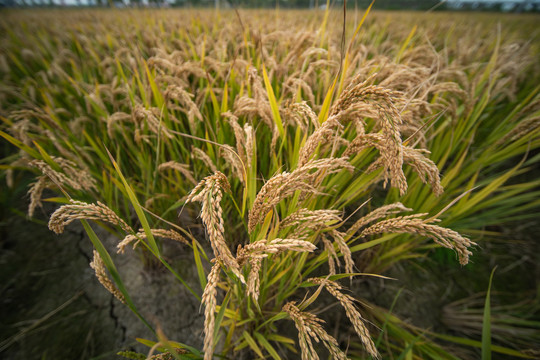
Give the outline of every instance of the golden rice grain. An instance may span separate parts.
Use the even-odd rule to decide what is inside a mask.
[[[312,339],[317,342],[321,341],[328,350],[333,359],[344,360],[348,358],[339,347],[336,339],[327,333],[321,325],[325,322],[318,318],[313,314],[308,312],[303,312],[298,309],[295,302],[288,302],[282,308],[295,323],[298,333],[301,351],[302,360],[314,360],[319,359],[318,353],[313,346]]]
[[[205,335],[203,351],[204,351],[204,360],[209,360],[213,359],[214,341],[215,315],[215,311],[217,303],[216,296],[217,298],[217,286],[221,269],[220,261],[214,258],[214,264],[207,278],[207,282],[202,296],[201,305],[205,305],[205,310],[204,331]]]
[[[381,358],[370,336],[369,331],[366,326],[363,318],[354,304],[356,301],[353,297],[342,292],[343,288],[337,283],[328,279],[316,278],[309,278],[307,281],[322,285],[327,289],[329,293],[337,299],[345,310],[346,314],[369,354],[374,358]]]
[[[228,181],[224,174],[218,171],[214,174],[203,179],[191,192],[188,196],[187,202],[193,202],[198,201],[202,203],[201,216],[203,222],[206,228],[211,245],[215,256],[220,258],[226,267],[230,270],[245,284],[245,281],[238,264],[227,245],[224,236],[225,231],[224,227],[223,212],[220,204],[223,194],[223,190],[230,191],[230,186]]]
[[[49,229],[58,234],[63,233],[65,227],[73,221],[77,219],[94,220],[104,221],[114,225],[118,226],[128,234],[133,234],[134,232],[131,227],[120,218],[115,212],[99,201],[95,204],[90,204],[80,201],[70,200],[70,204],[62,206],[51,215],[49,222]]]
[[[102,258],[95,249],[93,252],[93,260],[90,264],[90,266],[95,272],[97,278],[100,283],[112,294],[120,301],[125,304],[125,297],[118,289],[111,279],[107,275],[105,265]]]
[[[251,233],[257,224],[259,224],[269,211],[282,200],[290,196],[298,191],[305,193],[319,193],[315,186],[320,179],[319,177],[325,177],[333,173],[339,172],[344,169],[352,171],[352,167],[348,162],[346,157],[341,158],[328,158],[317,160],[312,160],[290,173],[284,172],[273,177],[261,188],[257,195],[252,208],[249,213],[248,222],[248,228]]]
[[[414,214],[416,215],[403,216],[381,221],[363,230],[360,235],[365,236],[387,232],[392,233],[405,233],[416,234],[430,238],[440,245],[447,248],[455,250],[458,255],[460,264],[465,265],[468,263],[471,252],[467,249],[476,244],[455,231],[432,224],[431,223],[441,221],[437,219],[420,219],[427,214]]]

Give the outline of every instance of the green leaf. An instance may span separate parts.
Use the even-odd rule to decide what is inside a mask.
[[[228,292],[226,296],[221,305],[219,305],[219,311],[215,319],[214,333],[214,337],[217,337],[223,318],[227,309],[227,306],[232,293]]]
[[[261,328],[274,322],[279,320],[286,319],[289,315],[286,313],[282,311],[281,311],[267,320],[257,327],[257,330],[261,329]]]
[[[421,335],[419,335],[411,342],[410,342],[397,359],[397,360],[401,360],[405,359],[406,360],[413,359],[413,352],[412,350],[415,344],[421,337]]]
[[[199,356],[203,354],[198,350],[197,349],[185,344],[179,342],[173,341],[168,341],[170,342],[168,343],[177,348],[182,348],[187,350],[194,354]],[[157,342],[150,340],[142,338],[136,338],[135,340],[140,343],[151,348],[155,346]],[[158,347],[157,349],[158,351],[162,351],[167,350],[163,347]]]
[[[276,334],[270,334],[265,337],[269,340],[270,340],[287,344],[295,345],[295,341],[292,339]]]
[[[148,243],[141,241],[152,253],[155,257],[159,259],[164,266],[191,292],[199,301],[201,300],[200,296],[196,293],[170,265],[165,261],[161,255],[158,247],[143,209],[134,193],[121,171],[119,166],[114,159],[108,149],[107,152],[114,167],[121,180],[122,184],[137,215],[141,223],[147,237]]]
[[[412,29],[404,42],[401,47],[397,55],[397,59],[396,62],[399,62],[404,52],[409,45],[417,29],[417,25],[414,25],[413,29]]]
[[[120,178],[123,185],[131,203],[134,208],[138,218],[144,230],[150,247],[154,254],[159,258],[160,252],[156,242],[145,214],[135,194],[122,173],[121,169],[108,150],[107,151],[111,161],[117,173]]]
[[[40,156],[39,153],[33,149],[23,143],[17,139],[6,133],[0,130],[0,136],[1,136],[9,142],[11,143],[20,149],[24,151],[34,158],[39,160]]]
[[[276,351],[263,335],[257,332],[254,332],[254,335],[262,346],[266,349],[273,359],[277,360],[281,360],[281,358]]]
[[[321,124],[326,121],[329,114],[329,112],[336,85],[338,81],[338,77],[336,77],[333,82],[331,86],[328,90],[325,96],[325,98],[319,114],[319,118],[318,119]]]
[[[377,277],[382,279],[395,280],[394,278],[387,277],[382,275],[369,273],[345,273],[341,274],[337,274],[326,277],[331,281],[334,281],[346,278],[357,276],[370,276]],[[320,284],[316,284],[308,281],[304,281],[300,286],[301,287],[308,287],[317,286]]]
[[[493,277],[496,269],[496,266],[492,271],[490,276],[488,288],[486,297],[485,302],[483,318],[482,339],[482,360],[491,360],[491,317],[490,294]]]
[[[264,358],[264,355],[263,355],[261,350],[251,335],[246,331],[243,332],[243,337],[246,341],[250,347],[256,354],[260,356],[260,358]]]
[[[192,245],[194,256],[194,258],[201,287],[202,291],[206,288],[207,280],[204,269],[202,265],[201,257],[198,249],[199,245],[197,241],[194,238],[192,241]]]
[[[151,331],[155,333],[155,331],[152,327],[140,313],[139,313],[131,299],[126,289],[114,263],[108,252],[104,246],[86,220],[82,219],[81,218],[81,222],[84,228],[96,250],[98,252],[115,283],[118,289],[124,297],[126,304],[130,309]]]
[[[142,60],[147,76],[151,89],[155,102],[158,108],[162,108],[164,104],[164,100],[162,95],[154,79],[154,77],[147,64],[145,60]]]
[[[263,64],[263,77],[270,105],[272,112],[273,117],[281,137],[284,137],[284,130],[281,117],[280,118],[279,107],[275,95],[267,74],[267,73],[265,68]]]
[[[479,348],[483,347],[482,346],[482,342],[475,340],[454,336],[435,333],[427,331],[427,333],[444,340],[458,344]],[[491,351],[494,352],[519,358],[532,359],[535,357],[528,355],[516,350],[501,346],[495,345],[491,345]]]

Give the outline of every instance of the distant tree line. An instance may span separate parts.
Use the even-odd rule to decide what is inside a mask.
[[[219,4],[219,6],[229,7],[233,6],[242,7],[274,7],[278,6],[281,8],[326,8],[327,0],[174,0],[173,5],[182,6],[206,6]],[[380,9],[410,9],[427,10],[437,5],[441,1],[435,0],[376,0],[374,7]],[[366,9],[372,0],[348,0],[346,5],[350,8],[358,7]],[[330,3],[332,7],[343,7],[343,0],[332,0]]]

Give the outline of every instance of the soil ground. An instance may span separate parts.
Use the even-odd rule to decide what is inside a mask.
[[[63,235],[55,235],[42,224],[28,221],[18,216],[12,216],[2,222],[2,234],[0,260],[0,354],[2,359],[118,359],[117,352],[123,350],[136,350],[147,353],[148,348],[135,342],[136,337],[154,339],[153,335],[128,308],[123,305],[101,286],[89,265],[92,257],[92,246],[81,226],[71,224]],[[158,327],[175,339],[192,346],[201,348],[203,335],[203,317],[199,312],[198,302],[194,296],[183,288],[168,272],[147,266],[138,253],[128,248],[125,254],[115,257],[117,267],[139,310],[154,327]],[[170,258],[183,263],[181,277],[196,278],[190,271],[195,271],[180,244],[169,244],[164,246],[164,253]],[[100,229],[95,229],[110,252],[114,252],[118,239]]]

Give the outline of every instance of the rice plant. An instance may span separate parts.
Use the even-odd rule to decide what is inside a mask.
[[[486,226],[537,216],[539,180],[528,180],[525,175],[538,165],[540,98],[538,83],[538,38],[526,42],[526,33],[534,27],[534,18],[509,18],[496,25],[491,17],[455,19],[438,15],[368,13],[370,9],[341,18],[343,13],[290,11],[74,11],[59,21],[56,12],[2,13],[0,69],[1,136],[12,145],[2,161],[7,187],[15,186],[23,171],[31,171],[36,180],[29,189],[28,217],[34,216],[45,200],[60,205],[50,217],[49,228],[57,234],[80,219],[95,249],[91,266],[101,284],[144,322],[156,337],[142,341],[162,358],[338,358],[459,358],[436,340],[438,335],[412,326],[379,305],[350,295],[346,279],[360,278],[377,286],[391,267],[433,254],[434,249],[446,248],[455,264],[466,266],[481,249],[475,245]],[[200,303],[204,318],[204,345],[198,349],[163,331],[138,310],[115,260],[134,252],[141,256],[132,260],[150,263],[169,272]],[[163,250],[167,242],[175,242],[191,255],[198,279],[187,279]],[[339,305],[355,335],[333,333],[321,310],[329,301]],[[106,247],[87,220],[96,222],[119,238],[116,250]],[[531,357],[519,347],[491,346],[491,351],[516,357]]]

